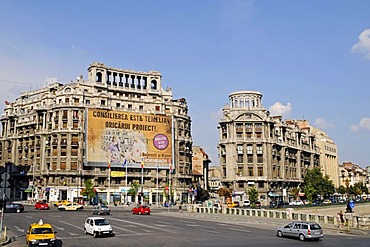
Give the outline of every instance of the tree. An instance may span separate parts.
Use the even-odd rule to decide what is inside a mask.
[[[295,199],[299,198],[298,197],[298,193],[299,195],[300,189],[298,188],[292,188],[291,192]]]
[[[324,176],[323,175],[319,167],[316,167],[312,169],[307,171],[306,175],[304,177],[304,183],[303,190],[308,200],[311,201],[316,198],[320,196],[327,197],[335,193],[335,189],[332,179],[331,181],[328,175]]]
[[[254,188],[249,189],[248,192],[249,200],[251,204],[252,207],[255,207],[255,205],[258,200],[258,190],[257,192],[256,188],[252,187]]]
[[[128,194],[132,196],[136,197],[141,186],[139,182],[136,180],[134,180],[131,187],[128,191]]]
[[[337,189],[337,193],[342,194],[342,195],[346,193],[346,188],[342,185],[340,185]]]
[[[92,180],[93,179],[89,179],[84,182],[85,188],[82,192],[82,195],[86,197],[88,202],[90,202],[91,198],[93,198],[95,195],[94,186]]]
[[[219,189],[218,192],[217,192],[219,196],[230,197],[232,193],[232,192],[229,188],[225,187],[223,187]]]

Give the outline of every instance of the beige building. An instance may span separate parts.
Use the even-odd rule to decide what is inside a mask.
[[[191,120],[188,114],[188,106],[185,98],[173,99],[172,90],[162,88],[162,75],[156,71],[142,72],[109,67],[101,63],[94,62],[88,68],[88,75],[86,81],[80,75],[75,82],[64,84],[58,82],[52,83],[38,90],[24,92],[13,102],[6,102],[6,107],[1,117],[0,156],[1,165],[11,173],[13,187],[7,196],[16,199],[46,199],[53,201],[60,199],[76,200],[81,197],[85,181],[91,178],[101,201],[124,203],[128,201],[135,201],[142,198],[128,196],[128,191],[134,183],[139,183],[145,201],[151,203],[162,202],[168,200],[176,200],[181,193],[187,196],[188,190],[184,187],[192,181],[192,152]]]
[[[204,200],[207,193],[209,194],[209,168],[211,161],[209,158],[208,154],[206,153],[204,149],[199,146],[193,146],[192,149],[192,163],[194,182],[194,186],[198,193],[200,190],[201,194],[197,193],[195,193],[194,201],[202,201]]]
[[[248,189],[253,187],[257,189],[262,204],[266,205],[273,200],[292,200],[291,193],[292,189],[301,187],[303,181],[303,177],[307,170],[320,166],[320,151],[315,139],[315,134],[311,132],[310,128],[300,128],[296,121],[283,121],[280,116],[272,117],[262,104],[262,94],[254,91],[239,91],[229,94],[229,103],[222,109],[223,115],[219,123],[219,141],[218,146],[221,171],[221,183],[226,187],[233,189],[233,196],[244,199]]]
[[[338,168],[339,163],[338,158],[338,152],[337,146],[334,142],[332,138],[331,138],[323,131],[314,127],[310,126],[308,121],[304,120],[297,120],[296,122],[301,129],[305,128],[309,128],[310,132],[314,134],[316,139],[316,143],[319,148],[320,152],[320,163],[321,171],[324,175],[328,175],[333,182],[334,186],[337,188],[340,186]]]

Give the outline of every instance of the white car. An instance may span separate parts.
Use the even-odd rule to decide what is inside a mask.
[[[83,205],[81,205],[77,203],[68,203],[70,204],[62,205],[58,206],[58,210],[63,211],[77,211],[82,210],[84,209]]]
[[[290,204],[288,205],[293,206],[300,206],[304,205],[303,201],[299,200],[296,200],[288,203]]]
[[[243,207],[250,207],[250,201],[248,200],[244,200],[243,203]]]
[[[105,218],[101,217],[88,217],[85,221],[84,228],[85,234],[92,234],[95,238],[101,236],[105,235],[109,236],[113,236],[113,230],[109,222]]]

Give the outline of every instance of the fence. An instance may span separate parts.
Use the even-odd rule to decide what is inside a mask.
[[[284,210],[274,210],[259,208],[256,209],[252,208],[233,208],[223,207],[219,210],[218,208],[214,207],[202,207],[195,205],[190,205],[187,211],[200,213],[219,214],[228,214],[259,217],[291,220],[298,221],[304,221],[315,222],[328,225],[335,227],[339,226],[338,220],[336,216],[326,215],[321,215],[317,213],[295,212],[293,208],[287,208]],[[370,229],[370,216],[359,216],[352,213],[345,213],[345,217],[346,223],[348,227],[357,228],[363,228]]]

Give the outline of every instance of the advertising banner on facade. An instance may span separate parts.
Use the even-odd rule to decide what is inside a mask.
[[[139,168],[143,167],[152,168],[169,169],[171,163],[172,153],[172,120],[171,116],[148,114],[97,109],[88,109],[87,116],[86,160],[85,164],[88,166],[111,167],[135,167]]]

